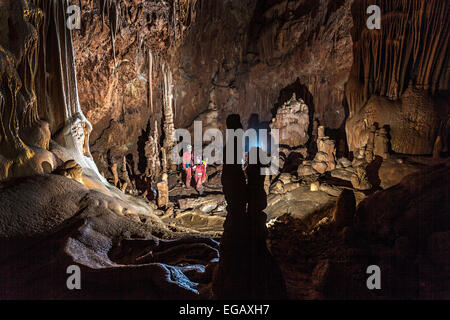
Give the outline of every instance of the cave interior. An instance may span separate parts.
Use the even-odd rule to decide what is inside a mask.
[[[450,3],[446,0],[51,0],[0,0],[0,299],[205,299],[319,300],[336,299],[450,299],[449,134],[450,68],[449,59]],[[374,266],[382,273],[381,281],[368,279]],[[81,274],[81,290],[69,274],[74,270]],[[228,136],[239,131],[245,135]]]

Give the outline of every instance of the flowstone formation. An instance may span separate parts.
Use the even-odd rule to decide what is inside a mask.
[[[448,93],[449,88],[448,75],[449,58],[448,45],[450,26],[448,22],[449,8],[447,2],[442,0],[423,1],[419,0],[405,1],[393,1],[385,0],[378,2],[382,11],[380,30],[367,30],[365,19],[361,19],[371,2],[366,0],[359,0],[354,2],[352,9],[354,25],[352,36],[354,61],[345,90],[349,111],[346,127],[348,145],[350,152],[365,146],[371,126],[376,123],[380,127],[388,126],[391,139],[391,147],[394,152],[405,154],[431,154],[437,136],[448,136]]]
[[[1,63],[2,67],[1,100],[2,128],[0,139],[1,146],[0,151],[4,164],[0,176],[2,180],[36,173],[41,174],[56,169],[58,161],[75,160],[85,171],[87,175],[104,182],[89,152],[89,137],[92,127],[84,116],[79,102],[71,30],[65,26],[65,14],[68,4],[64,1],[45,1],[41,2],[22,0],[20,1],[8,1],[1,3],[10,14],[13,23],[9,26],[3,26],[6,32],[15,32],[19,35],[13,42],[1,43],[2,52]]]

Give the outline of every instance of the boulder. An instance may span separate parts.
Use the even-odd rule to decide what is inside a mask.
[[[351,181],[351,178],[354,172],[346,169],[336,169],[332,171],[331,172],[331,176],[335,178],[341,179],[347,181]]]
[[[342,158],[341,158],[336,162],[339,164],[344,168],[350,167],[352,166],[352,162],[346,158],[344,157]]]
[[[372,186],[368,179],[366,170],[365,169],[361,167],[357,167],[356,169],[356,173],[354,173],[351,177],[351,181],[352,185],[355,189],[363,191],[372,189]]]
[[[310,166],[300,165],[297,171],[298,177],[305,176],[307,176],[318,173]]]
[[[341,194],[342,190],[341,188],[337,187],[325,183],[321,183],[323,184],[320,184],[319,190],[324,192],[332,196],[337,197]]]
[[[310,187],[310,191],[317,192],[315,191],[319,191],[320,187],[320,182],[316,181],[317,182],[313,182]]]
[[[344,189],[338,198],[332,212],[333,220],[337,227],[351,226],[353,223],[353,218],[355,214],[356,206],[356,201],[355,197],[354,192],[348,189]]]
[[[325,173],[328,167],[327,163],[325,162],[313,162],[312,167],[317,172],[322,174]]]

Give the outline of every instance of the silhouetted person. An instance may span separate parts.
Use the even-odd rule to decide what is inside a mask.
[[[214,279],[213,289],[215,298],[219,299],[238,298],[245,299],[248,295],[248,291],[249,285],[247,276],[249,271],[247,263],[242,263],[246,259],[243,247],[247,246],[246,231],[244,216],[246,211],[247,197],[247,188],[245,176],[238,156],[238,149],[241,145],[242,141],[237,141],[240,139],[235,138],[226,140],[223,155],[223,168],[221,180],[223,186],[223,190],[227,204],[227,216],[224,226],[224,232],[221,240],[220,251],[220,259],[219,266]],[[227,129],[237,130],[242,128],[242,126],[239,115],[229,115],[226,121]],[[233,148],[234,153],[233,161],[227,161],[227,149]],[[241,262],[236,263],[237,260],[241,260]]]
[[[249,276],[251,283],[251,290],[249,298],[256,299],[281,299],[286,297],[285,283],[280,270],[276,262],[269,251],[266,242],[268,231],[266,226],[267,216],[263,211],[267,206],[267,196],[264,187],[265,176],[261,173],[262,166],[259,159],[259,154],[262,150],[258,148],[253,148],[250,152],[250,163],[246,170],[248,181],[248,204],[246,217],[249,235],[249,255],[251,267]],[[257,163],[252,163],[252,153],[256,154]]]
[[[225,145],[223,155],[223,168],[221,180],[225,197],[227,201],[227,211],[230,216],[236,214],[241,215],[245,212],[246,206],[246,196],[247,190],[245,175],[242,166],[242,159],[239,159],[240,152],[238,152],[239,147],[242,151],[244,140],[236,138],[225,141]],[[235,114],[228,116],[226,121],[227,129],[237,130],[242,129],[242,126],[239,115]],[[234,156],[231,162],[226,160],[227,154],[227,149],[233,148],[233,154]]]
[[[245,174],[242,169],[242,159],[239,159],[237,149],[243,147],[243,141],[239,141],[238,137],[226,142],[224,153],[224,163],[222,177],[223,189],[227,203],[227,210],[228,214],[224,226],[224,232],[221,240],[219,265],[214,278],[213,290],[215,299],[277,299],[285,297],[284,282],[280,272],[268,250],[266,244],[267,231],[266,226],[266,216],[262,210],[267,206],[267,200],[264,188],[264,177],[260,173],[261,165],[250,164],[247,170],[249,185],[246,184]],[[227,128],[236,130],[242,128],[239,115],[230,115],[227,119]],[[226,148],[234,148],[234,163],[226,163]]]

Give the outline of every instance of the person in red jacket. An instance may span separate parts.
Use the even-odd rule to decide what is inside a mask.
[[[182,166],[183,164],[183,170],[185,171],[186,175],[186,187],[190,187],[192,177],[193,165],[193,161],[192,146],[190,145],[187,146],[187,150],[183,155],[183,161]]]
[[[195,162],[194,170],[196,185],[196,190],[200,193],[198,194],[203,195],[204,190],[202,185],[206,180],[206,162],[202,160],[201,156],[200,155],[196,157]]]

